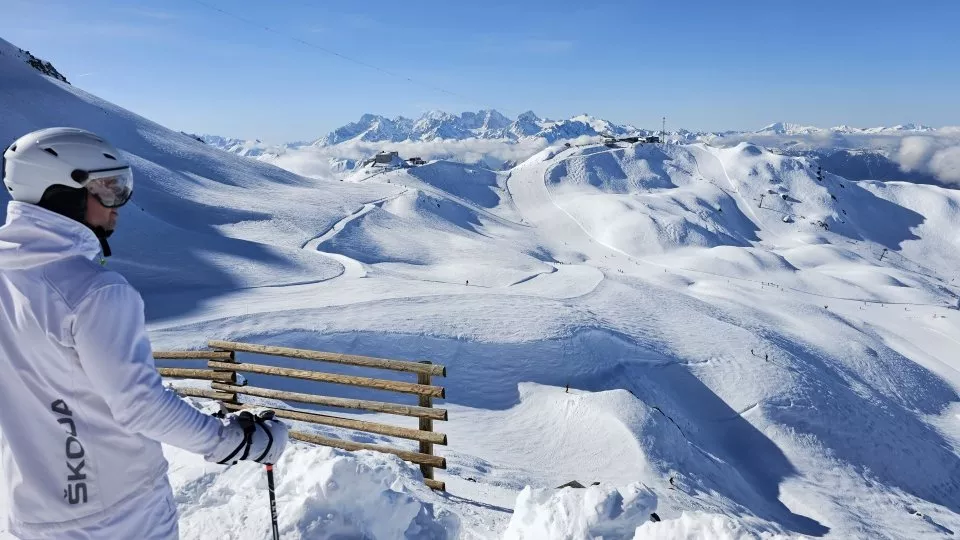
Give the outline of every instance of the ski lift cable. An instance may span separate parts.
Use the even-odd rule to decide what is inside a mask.
[[[398,79],[438,92],[452,96],[470,103],[479,104],[478,101],[453,91],[406,76],[349,56],[328,48],[324,47],[258,22],[225,10],[202,0],[192,0],[197,4],[247,24],[286,38],[305,46],[318,50],[327,54]],[[508,112],[507,109],[500,109]]]

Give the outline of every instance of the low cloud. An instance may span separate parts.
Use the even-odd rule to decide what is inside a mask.
[[[945,184],[960,185],[960,129],[956,130],[955,136],[952,128],[950,133],[954,137],[910,136],[903,139],[894,157],[904,171],[909,172],[920,172],[930,174]]]
[[[935,175],[943,181],[951,184],[960,185],[960,145],[956,145],[942,150],[935,153],[930,163],[931,170]]]
[[[937,149],[938,145],[934,138],[922,136],[911,136],[903,139],[897,152],[896,159],[904,171],[911,172],[915,171],[926,172],[927,166]]]

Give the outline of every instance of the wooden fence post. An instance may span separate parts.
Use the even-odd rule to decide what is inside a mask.
[[[216,373],[229,373],[231,377],[231,381],[235,384],[237,384],[237,373],[234,371],[229,371],[213,369]],[[236,393],[229,393],[230,395],[229,399],[222,400],[227,403],[239,404],[238,398]],[[226,360],[227,363],[236,363],[235,352],[233,351],[225,351],[230,354],[229,360]]]
[[[433,421],[431,418],[419,417],[419,429],[422,431],[433,431]],[[424,478],[428,480],[434,480],[434,466],[422,464],[420,466]],[[433,455],[433,443],[424,441],[419,441],[419,453]],[[432,397],[428,395],[419,395],[419,406],[428,408],[432,407]],[[420,373],[418,376],[418,384],[430,386],[431,382],[431,375],[427,373]],[[423,361],[419,363],[431,364],[431,361]]]

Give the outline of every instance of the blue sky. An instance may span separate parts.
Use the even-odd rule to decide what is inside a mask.
[[[825,126],[842,124],[869,126],[913,122],[939,126],[960,124],[960,0],[709,1],[485,1],[479,2],[367,0],[363,2],[288,0],[148,0],[133,2],[94,0],[3,0],[0,36],[53,62],[75,85],[174,129],[279,142],[313,139],[366,113],[413,116],[432,108],[454,112],[494,107],[511,117],[530,108],[542,116],[560,118],[586,112],[616,121],[654,128],[666,114],[669,127],[712,130],[754,129],[777,120]],[[323,51],[320,47],[390,71],[395,77]],[[255,24],[215,11],[219,8]]]

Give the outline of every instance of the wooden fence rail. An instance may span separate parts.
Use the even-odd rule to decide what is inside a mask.
[[[380,379],[336,374],[307,370],[246,363],[237,363],[209,361],[208,365],[211,369],[229,371],[274,375],[307,380],[362,387],[443,398],[445,393],[443,387],[409,383]]]
[[[415,417],[424,417],[444,421],[448,420],[448,412],[444,409],[431,408],[396,404],[385,402],[323,396],[303,393],[274,390],[248,386],[241,387],[214,382],[211,386],[216,390],[233,393],[242,393],[252,396],[319,405],[330,407],[370,411]]]
[[[227,410],[238,410],[256,406],[237,399],[241,395],[337,408],[370,411],[418,418],[418,429],[281,407],[273,409],[279,418],[314,424],[354,430],[417,441],[419,445],[419,453],[385,445],[358,443],[295,430],[290,431],[291,438],[346,450],[370,450],[393,454],[407,461],[420,465],[426,484],[433,489],[445,490],[445,484],[434,479],[434,468],[446,469],[446,459],[434,454],[434,444],[447,445],[447,435],[433,431],[433,420],[448,420],[448,411],[433,407],[433,398],[445,398],[445,388],[432,384],[432,376],[446,376],[446,367],[425,361],[414,362],[218,340],[211,340],[207,345],[216,350],[198,351],[156,351],[153,357],[158,360],[207,360],[207,369],[162,367],[157,369],[162,376],[172,378],[210,380],[210,389],[189,387],[175,388],[182,395],[219,400]],[[237,373],[250,373],[343,385],[416,395],[419,403],[415,406],[382,401],[364,400],[249,386]],[[281,367],[236,361],[236,352],[292,358],[417,374],[416,383]]]
[[[212,340],[207,344],[213,348],[239,352],[245,352],[276,356],[321,361],[333,363],[417,373],[424,373],[436,376],[446,376],[446,370],[444,366],[430,363],[390,360],[370,357],[279,347],[216,340]]]
[[[177,393],[184,396],[208,398],[226,402],[233,399],[234,395],[207,389],[186,387],[175,389]]]
[[[212,380],[224,382],[237,383],[236,373],[231,372],[214,371],[207,369],[179,368],[171,368],[161,367],[156,369],[162,376],[170,378],[197,379]]]
[[[290,432],[291,437],[301,440],[318,444],[340,448],[346,450],[372,450],[396,455],[407,461],[420,464],[425,464],[439,468],[446,468],[446,463],[445,458],[416,452],[402,450],[380,445],[367,444],[325,437],[320,435],[295,431]]]
[[[445,434],[406,428],[394,426],[387,424],[357,420],[315,413],[279,408],[273,408],[277,417],[317,424],[350,429],[419,441],[429,442],[446,445],[446,438]],[[256,407],[257,405],[236,404],[226,403],[225,407],[232,410],[239,410],[246,408]]]
[[[166,360],[193,360],[197,359],[204,360],[223,360],[228,361],[233,358],[233,352],[224,350],[222,351],[154,351],[153,356],[155,359]]]

